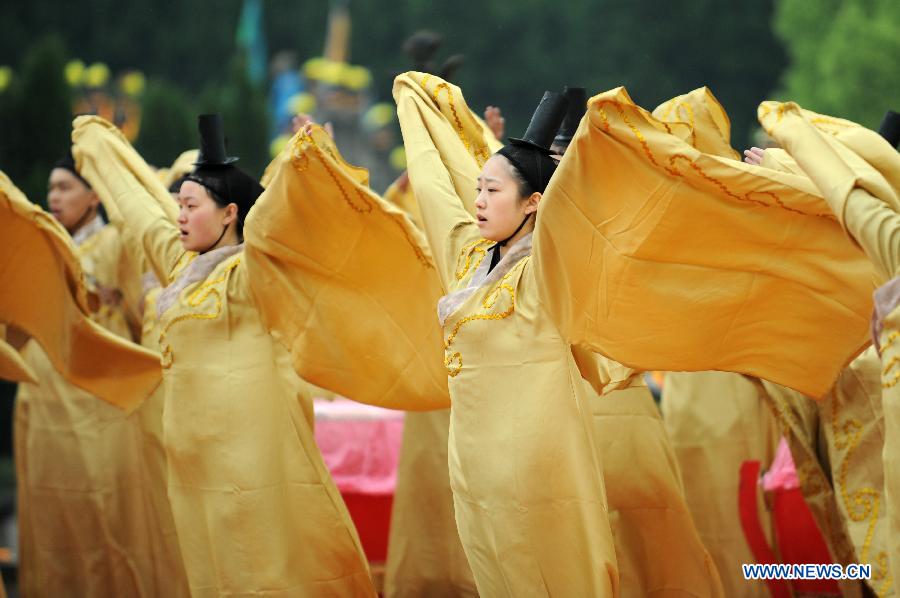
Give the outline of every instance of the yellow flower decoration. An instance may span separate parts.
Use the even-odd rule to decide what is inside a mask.
[[[0,66],[0,92],[2,92],[8,87],[12,80],[13,76],[13,72],[10,66]]]
[[[66,79],[70,86],[76,86],[80,84],[84,75],[85,67],[84,63],[80,60],[76,59],[67,63],[64,69],[64,74]]]
[[[123,76],[120,81],[120,87],[125,94],[132,97],[140,95],[144,91],[146,84],[145,76],[140,71],[132,71]]]
[[[341,78],[341,84],[345,87],[352,90],[357,91],[367,88],[371,84],[372,76],[369,70],[362,66],[348,66],[343,71]]]
[[[398,171],[406,170],[406,160],[405,149],[402,145],[394,148],[389,155],[389,161],[392,167]]]
[[[289,100],[289,106],[292,114],[311,114],[316,109],[317,103],[316,98],[311,94],[305,92],[301,92],[292,96]]]
[[[110,71],[106,64],[97,62],[88,67],[84,72],[83,81],[88,87],[101,87],[105,85],[110,76]]]
[[[269,147],[270,156],[273,158],[279,155],[287,145],[290,140],[290,136],[282,134],[272,140]]]
[[[393,104],[383,102],[372,105],[365,113],[363,117],[363,122],[366,127],[370,129],[379,129],[393,122],[396,118],[396,110]]]

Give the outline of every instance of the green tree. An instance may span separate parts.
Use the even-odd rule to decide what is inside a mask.
[[[45,204],[46,184],[52,165],[69,150],[71,143],[72,102],[70,89],[64,77],[66,54],[62,41],[57,36],[48,36],[38,41],[25,57],[14,81],[5,94],[0,121],[3,138],[0,148],[0,166],[31,200]]]
[[[877,127],[886,110],[900,108],[900,71],[895,57],[900,56],[900,4],[895,0],[825,0],[818,2],[807,2],[803,0],[779,0],[775,20],[776,29],[788,48],[791,63],[784,75],[780,95],[812,110],[852,120],[871,128]]]
[[[164,81],[153,80],[148,85],[142,99],[142,115],[140,132],[136,144],[136,148],[145,160],[159,167],[168,166],[182,151],[198,146],[195,112],[189,100],[180,89]]]

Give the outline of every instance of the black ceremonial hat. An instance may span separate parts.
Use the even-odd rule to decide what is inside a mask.
[[[534,113],[525,133],[522,138],[508,138],[511,145],[528,146],[550,153],[550,147],[562,121],[565,117],[567,108],[567,99],[561,94],[546,90]]]
[[[900,143],[900,114],[891,110],[888,109],[877,132],[888,141],[893,147],[897,148]]]
[[[551,158],[550,146],[566,114],[567,99],[559,93],[547,91],[536,109],[523,138],[508,138],[509,144],[500,149],[497,153],[506,157],[528,182],[534,191],[543,193],[556,167],[556,161]]]
[[[198,127],[200,135],[200,143],[198,159],[194,164],[198,166],[224,166],[238,161],[238,157],[228,157],[226,153],[224,129],[221,114],[214,114],[203,114],[198,117]]]
[[[587,96],[585,88],[565,86],[563,93],[568,102],[567,112],[562,125],[554,140],[555,144],[563,145],[569,143],[573,137],[587,109]]]

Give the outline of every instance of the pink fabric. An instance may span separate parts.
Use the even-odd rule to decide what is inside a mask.
[[[330,401],[318,401],[314,403],[316,421],[315,438],[338,489],[343,493],[347,492],[372,495],[392,495],[395,489],[403,425],[403,413],[357,403],[341,398]]]
[[[761,482],[762,486],[765,491],[772,491],[782,489],[786,490],[799,488],[799,480],[789,447],[785,438],[782,438],[779,443],[775,457],[768,471],[762,477]]]

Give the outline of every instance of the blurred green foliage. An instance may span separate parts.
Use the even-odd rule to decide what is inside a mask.
[[[69,150],[71,142],[71,92],[63,74],[67,54],[62,41],[57,35],[37,38],[31,45],[10,85],[0,97],[0,169],[7,173],[31,200],[46,205],[46,187],[50,167]]]
[[[775,27],[788,49],[791,63],[784,73],[781,97],[796,101],[805,108],[852,120],[871,128],[877,128],[887,109],[900,110],[900,5],[897,0],[820,0],[816,2],[801,0],[780,0],[777,5]]]

